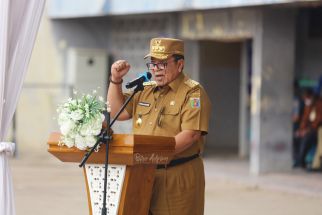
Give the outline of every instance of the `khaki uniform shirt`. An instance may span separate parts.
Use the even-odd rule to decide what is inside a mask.
[[[211,106],[210,101],[204,89],[199,83],[192,80],[182,73],[177,78],[166,86],[160,88],[153,82],[148,82],[142,92],[137,93],[132,101],[128,105],[125,110],[132,115],[133,123],[133,133],[136,134],[164,136],[174,137],[183,130],[195,130],[202,131],[202,135],[208,133],[208,125],[210,116]],[[202,140],[193,145],[183,152],[175,156],[175,159],[179,157],[187,157],[199,153],[203,150],[203,144]],[[124,95],[128,97],[129,93]]]

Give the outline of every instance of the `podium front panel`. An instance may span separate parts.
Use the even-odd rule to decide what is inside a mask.
[[[103,199],[104,191],[104,182],[105,166],[102,164],[91,164],[85,166],[85,171],[88,196],[89,198],[90,214],[95,215],[101,215]],[[117,215],[119,208],[122,189],[125,176],[126,169],[126,165],[116,165],[108,164],[107,191],[106,199],[107,215]]]
[[[109,146],[109,167],[107,204],[108,214],[127,215],[145,215],[149,214],[150,201],[151,199],[156,165],[161,164],[166,164],[170,162],[174,155],[175,147],[175,141],[174,137],[153,136],[144,135],[113,134],[113,138]],[[104,143],[98,152],[92,154],[87,161],[87,165],[84,168],[84,172],[88,197],[88,201],[89,211],[91,215],[101,214],[102,203],[103,199],[104,179],[104,168],[103,164],[106,158],[106,146]],[[47,142],[49,146],[48,151],[60,160],[64,162],[73,162],[80,163],[87,151],[77,149],[76,147],[69,148],[60,144],[61,134],[58,132],[52,132]]]

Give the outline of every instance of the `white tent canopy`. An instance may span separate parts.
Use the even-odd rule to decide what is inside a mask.
[[[15,214],[14,200],[13,195],[12,181],[8,161],[8,156],[12,155],[15,147],[14,143],[3,142],[14,114],[21,90],[23,82],[31,55],[39,25],[44,8],[45,0],[1,0],[0,3],[0,215],[11,215]]]

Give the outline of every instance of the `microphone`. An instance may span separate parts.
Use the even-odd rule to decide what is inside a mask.
[[[132,88],[140,84],[143,84],[143,82],[146,82],[150,80],[152,76],[150,72],[145,72],[141,74],[140,73],[139,77],[127,83],[125,86],[127,89]]]

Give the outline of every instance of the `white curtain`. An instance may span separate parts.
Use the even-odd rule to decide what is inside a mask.
[[[15,147],[14,143],[3,142],[15,111],[28,65],[38,29],[40,21],[44,8],[45,0],[0,0],[0,215],[11,215],[15,214],[15,208],[14,203],[12,183],[8,161],[8,157],[12,155]]]

